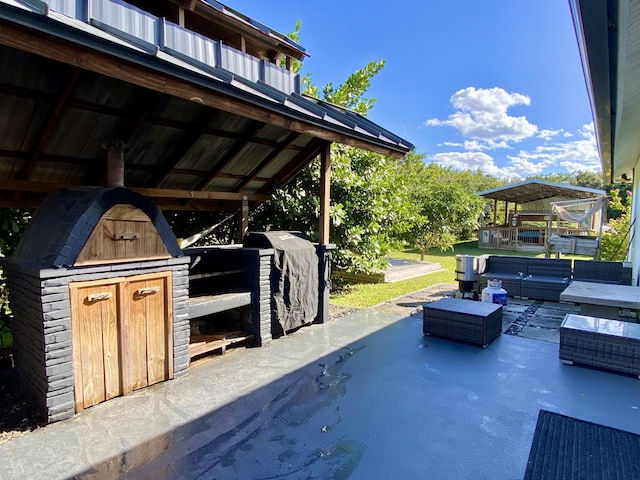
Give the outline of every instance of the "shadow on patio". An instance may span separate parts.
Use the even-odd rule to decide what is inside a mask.
[[[189,375],[88,409],[73,419],[50,426],[0,446],[4,472],[10,477],[36,478],[46,472],[49,478],[303,478],[522,478],[540,408],[618,428],[640,433],[640,401],[637,378],[559,363],[558,344],[504,334],[484,349],[435,337],[423,337],[421,313],[403,317],[371,310],[357,312],[328,324],[306,327],[263,348],[238,351],[192,369]]]

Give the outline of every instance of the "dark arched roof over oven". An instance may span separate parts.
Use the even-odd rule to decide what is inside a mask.
[[[28,265],[39,268],[72,267],[81,251],[103,215],[116,205],[130,205],[142,211],[150,220],[165,246],[170,256],[175,257],[182,256],[182,251],[179,247],[176,238],[163,215],[151,201],[133,191],[120,187],[84,187],[80,188],[58,190],[49,195],[39,207],[28,226],[16,251],[11,257],[11,261],[17,264]]]

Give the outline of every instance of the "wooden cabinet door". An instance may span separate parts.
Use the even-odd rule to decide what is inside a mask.
[[[121,394],[122,379],[120,366],[119,329],[117,310],[117,284],[79,287],[71,286],[70,294],[72,317],[73,358],[76,394],[75,399],[77,411]]]
[[[172,364],[171,360],[172,342],[172,336],[170,308],[170,273],[161,275],[143,275],[129,278],[124,287],[126,299],[128,352],[124,358],[128,358],[129,382],[129,388],[133,390],[165,380],[172,377]]]
[[[70,283],[70,292],[75,399],[76,412],[106,400],[173,377],[173,335],[172,320],[171,271],[100,281]]]

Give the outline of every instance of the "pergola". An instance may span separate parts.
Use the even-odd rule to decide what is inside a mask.
[[[550,248],[555,252],[549,242],[554,232],[557,236],[579,236],[584,237],[599,236],[603,206],[602,200],[596,205],[594,200],[606,198],[606,193],[600,190],[539,180],[528,180],[480,192],[480,196],[493,200],[493,216],[490,224],[483,225],[479,232],[479,246],[486,248],[502,248],[510,250],[543,251],[549,252]],[[562,204],[566,208],[579,209],[586,211],[595,208],[589,227],[585,228],[581,226],[577,228],[565,226],[561,228],[559,222],[552,233],[552,223],[559,220],[558,209]],[[497,214],[499,201],[504,202],[504,218],[499,221]],[[513,207],[510,211],[510,203]]]

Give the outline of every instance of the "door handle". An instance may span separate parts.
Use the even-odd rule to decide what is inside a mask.
[[[107,293],[90,294],[87,298],[88,302],[92,302],[104,300],[112,298],[112,293],[110,292],[105,292]]]
[[[138,289],[137,294],[140,296],[149,295],[157,293],[160,291],[160,287],[147,287],[149,288],[144,288]]]

